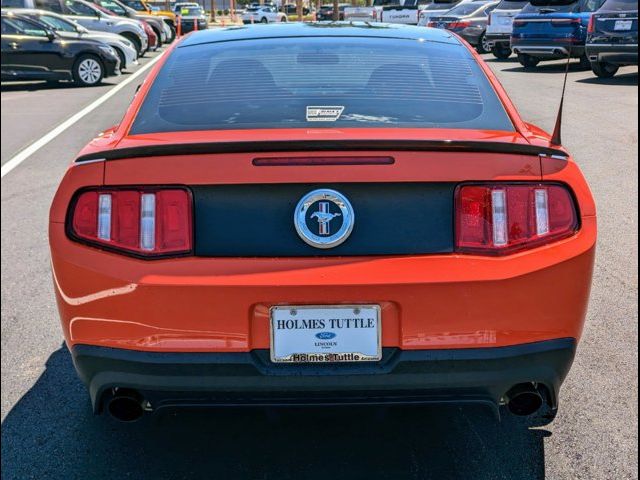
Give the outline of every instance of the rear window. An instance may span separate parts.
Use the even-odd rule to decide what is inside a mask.
[[[457,3],[432,3],[427,6],[424,10],[448,10],[457,5]]]
[[[485,75],[467,49],[461,46],[410,40],[317,37],[249,40],[196,45],[177,48],[160,71],[144,101],[131,129],[131,134],[174,131],[237,129],[289,128],[398,127],[462,128],[513,131],[513,126],[500,101]]]
[[[570,4],[564,5],[559,5],[555,4],[551,5],[535,6],[531,4],[528,4],[523,8],[522,13],[535,13],[546,12],[550,13],[554,12],[567,13],[577,12],[579,6],[579,2],[575,2]]]
[[[448,15],[459,16],[466,16],[471,14],[477,11],[482,8],[483,8],[484,4],[472,3],[465,4],[459,5],[453,8],[447,12]]]
[[[603,5],[600,10],[603,11],[609,11],[613,12],[620,11],[638,11],[638,0],[607,0]]]
[[[518,1],[506,0],[502,0],[498,5],[495,10],[520,10],[526,6],[528,2],[526,1]]]

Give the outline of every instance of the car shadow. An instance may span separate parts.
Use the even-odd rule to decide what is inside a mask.
[[[77,89],[82,88],[93,88],[91,87],[80,87],[69,81],[50,82],[40,81],[27,82],[12,82],[2,83],[0,86],[0,92],[27,92],[32,91],[55,90]],[[108,87],[113,86],[116,84],[106,81],[104,81],[96,87]]]
[[[35,384],[8,413],[2,424],[2,471],[4,480],[28,478],[66,479],[73,478],[109,479],[118,478],[200,478],[282,480],[293,479],[438,479],[475,478],[541,479],[545,477],[544,438],[552,435],[544,429],[528,429],[518,418],[506,417],[499,423],[491,412],[476,407],[348,408],[266,410],[254,408],[179,412],[148,418],[132,424],[122,424],[105,417],[91,415],[87,393],[76,376],[66,347],[62,346],[49,357],[45,370]]]
[[[527,73],[562,74],[566,71],[566,61],[561,62],[555,61],[548,63],[543,62],[532,68],[526,68],[518,64],[518,67],[504,69],[503,72],[523,72]],[[572,60],[569,66],[569,72],[586,72],[590,70],[582,68],[577,60],[576,61]]]
[[[638,86],[638,71],[628,73],[618,74],[611,78],[600,78],[595,76],[588,78],[577,80],[578,83],[594,84],[607,85],[634,86]]]

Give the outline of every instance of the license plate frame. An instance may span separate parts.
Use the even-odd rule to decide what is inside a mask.
[[[269,314],[270,346],[270,359],[274,364],[310,364],[374,362],[382,360],[382,324],[381,307],[377,304],[337,304],[333,305],[283,305],[271,306]],[[299,325],[304,320],[311,322],[314,318],[318,323],[311,325],[318,328],[277,329],[277,320],[297,320]],[[310,342],[318,343],[317,341],[328,343],[339,335],[343,338],[346,331],[346,340],[339,339],[350,347],[339,346],[337,340],[335,346],[310,347]],[[294,352],[290,345],[298,335],[302,344],[298,351]],[[351,347],[359,348],[366,344],[366,351],[348,351]],[[286,339],[287,334],[282,332],[287,330],[295,330],[290,339]],[[364,332],[365,338],[353,339],[359,331]],[[331,323],[331,319],[342,321],[343,328],[337,328],[338,322]],[[326,339],[316,336],[321,333],[329,334]],[[376,327],[368,327],[372,319]],[[324,320],[324,324],[320,324],[319,320]],[[350,327],[344,328],[347,323]],[[355,327],[359,324],[362,328]],[[348,318],[350,322],[345,323]]]
[[[633,25],[633,21],[631,20],[616,20],[614,24],[614,31],[629,31],[631,30]]]

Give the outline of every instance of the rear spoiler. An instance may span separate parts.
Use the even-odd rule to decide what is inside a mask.
[[[100,151],[79,156],[75,161],[79,163],[100,160],[111,160],[146,157],[206,154],[284,152],[317,151],[427,151],[472,152],[556,156],[565,158],[569,155],[561,148],[544,147],[527,144],[483,141],[433,140],[336,140],[327,141],[316,140],[312,141],[267,141],[245,142],[221,142],[166,144],[142,146]]]

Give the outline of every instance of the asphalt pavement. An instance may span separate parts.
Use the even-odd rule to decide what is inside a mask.
[[[570,72],[565,106],[564,143],[573,153],[589,181],[598,205],[599,235],[597,261],[587,324],[574,366],[562,390],[560,414],[552,424],[532,429],[511,416],[498,423],[489,412],[475,408],[443,407],[393,409],[355,408],[274,411],[248,410],[185,412],[125,426],[91,414],[87,393],[76,376],[59,327],[52,286],[47,243],[47,219],[50,202],[67,165],[84,144],[102,130],[119,122],[142,76],[51,141],[2,178],[1,207],[2,324],[1,353],[2,479],[197,478],[234,479],[472,479],[637,479],[637,386],[637,356],[638,68],[624,68],[615,78],[604,81],[574,67]],[[2,163],[129,77],[125,75],[98,88],[81,89],[63,85],[53,88],[37,84],[1,84]],[[562,84],[563,63],[542,64],[535,72],[525,72],[515,60],[497,61],[485,56],[526,120],[550,130],[553,126]]]

